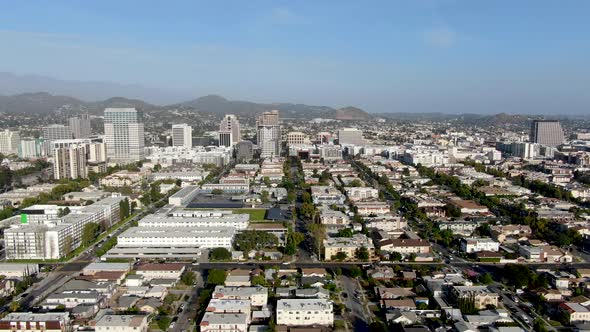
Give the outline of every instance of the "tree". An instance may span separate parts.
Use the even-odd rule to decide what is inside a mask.
[[[64,208],[59,208],[58,210],[57,217],[60,218],[61,218],[67,215],[71,212],[68,206]]]
[[[357,251],[357,258],[364,261],[368,260],[370,256],[368,249],[364,246],[361,246]]]
[[[297,252],[297,248],[300,243],[305,239],[305,237],[302,233],[296,232],[289,230],[285,247],[285,254],[289,255],[293,255]]]
[[[287,201],[290,203],[292,203],[296,200],[297,196],[295,191],[293,190],[289,190],[287,194]]]
[[[211,260],[220,261],[224,261],[231,260],[232,256],[231,252],[227,249],[222,247],[217,247],[219,248],[215,248],[210,251],[210,258]]]
[[[390,255],[390,260],[395,261],[400,261],[402,260],[402,256],[401,253],[397,252],[392,252]]]
[[[195,274],[193,271],[189,270],[186,270],[181,277],[181,281],[186,285],[193,285],[195,281]]]
[[[225,282],[227,275],[226,276],[226,272],[227,271],[214,269],[209,271],[207,279],[207,283],[210,285],[223,285]]]
[[[211,192],[212,195],[220,195],[224,193],[222,189],[213,189]]]
[[[94,223],[89,223],[85,225],[82,232],[81,241],[82,246],[86,247],[90,245],[95,239],[97,234],[98,228],[98,224]]]
[[[479,282],[485,284],[491,284],[493,281],[493,279],[490,273],[485,273],[479,276]]]
[[[265,176],[264,178],[263,176],[263,183],[264,183],[266,187],[270,187],[271,186],[271,182],[269,178],[270,177]]]
[[[354,266],[350,268],[349,272],[349,276],[352,278],[356,278],[360,277],[362,273],[361,269],[357,266]]]
[[[317,251],[317,255],[318,259],[321,259],[321,251],[324,239],[325,239],[326,235],[326,230],[325,225],[321,224],[315,224],[315,223],[309,225],[309,232],[311,233],[313,240],[314,246]]]
[[[548,331],[545,324],[544,324],[542,320],[537,318],[534,322],[533,329],[536,332],[546,332]]]
[[[339,252],[335,255],[335,259],[339,261],[342,261],[346,259],[347,258],[347,254],[344,252]]]
[[[312,201],[311,194],[309,192],[305,191],[304,193],[303,191],[301,198],[302,196],[302,202],[305,203],[312,203]]]
[[[452,204],[446,204],[445,208],[446,212],[449,217],[458,218],[462,216],[461,210],[456,206]]]
[[[417,256],[415,253],[410,253],[409,257],[408,255],[408,260],[412,262],[414,262]]]
[[[120,220],[124,220],[126,218],[130,215],[130,208],[129,201],[127,198],[121,201],[120,200],[119,207],[120,209],[119,214]]]
[[[267,204],[269,201],[269,192],[265,190],[263,190],[260,195],[261,195],[261,200],[263,204]]]
[[[67,235],[64,239],[64,245],[63,252],[64,250],[64,255],[67,256],[72,252],[73,248],[73,240],[71,235]]]
[[[11,312],[15,312],[20,310],[21,306],[19,302],[15,301],[12,301],[10,304],[9,309]]]
[[[338,237],[344,237],[351,238],[353,235],[353,231],[351,229],[347,228],[345,229],[340,229],[337,234]]]
[[[266,287],[268,283],[267,282],[264,276],[260,275],[258,275],[252,277],[251,282],[252,286],[258,286],[258,285]]]
[[[351,187],[361,187],[363,185],[361,181],[358,179],[356,179],[352,181],[346,186]]]
[[[301,206],[300,210],[301,214],[309,218],[313,217],[315,215],[316,209],[313,203],[303,203]]]
[[[235,240],[235,245],[241,250],[245,252],[255,249],[258,250],[275,247],[278,245],[278,238],[273,234],[265,232],[266,231],[247,230],[236,235]]]

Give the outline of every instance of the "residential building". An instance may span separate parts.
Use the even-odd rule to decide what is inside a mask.
[[[199,326],[201,332],[218,332],[222,331],[233,332],[247,332],[248,330],[249,316],[244,313],[222,313],[206,312],[201,320]]]
[[[311,186],[311,195],[314,205],[320,205],[343,204],[345,200],[345,196],[337,189],[335,187],[327,186]]]
[[[186,265],[182,263],[148,263],[139,265],[136,269],[136,274],[142,276],[144,280],[149,281],[155,279],[169,279],[178,280],[186,269]]]
[[[190,148],[192,147],[192,127],[185,123],[183,124],[172,124],[172,146],[178,146]]]
[[[590,310],[584,306],[578,303],[572,302],[565,302],[558,305],[561,312],[565,312],[567,315],[569,323],[584,322],[590,322]]]
[[[17,154],[19,149],[19,143],[20,139],[19,132],[15,131],[5,130],[0,132],[0,153],[7,155],[13,154]]]
[[[147,315],[123,315],[111,313],[108,313],[101,316],[96,322],[94,328],[95,332],[147,332],[149,328],[149,321]]]
[[[16,331],[29,332],[70,332],[72,329],[69,313],[65,312],[57,313],[43,313],[21,312],[15,312],[13,313],[8,313],[4,318],[0,319],[0,332],[12,332]]]
[[[268,301],[268,291],[266,287],[259,286],[245,287],[221,286],[217,285],[213,292],[212,299],[235,300],[250,300],[252,306],[258,307],[265,306]]]
[[[563,130],[558,120],[534,120],[531,125],[530,140],[531,142],[536,143],[543,145],[552,147],[556,147],[564,143],[564,135]]]
[[[451,288],[451,296],[457,301],[464,299],[473,299],[474,303],[476,309],[484,309],[489,306],[498,307],[500,296],[496,293],[492,291],[486,286],[464,286],[452,285]]]
[[[371,199],[375,199],[379,197],[379,191],[376,189],[369,187],[346,187],[345,189],[347,198],[352,201],[359,201]]]
[[[58,124],[55,124],[43,127],[42,128],[42,135],[45,141],[49,141],[60,140],[73,139],[72,132],[69,126]]]
[[[370,201],[366,202],[354,202],[353,205],[357,210],[357,214],[362,216],[379,215],[388,214],[390,211],[390,206],[386,202],[378,201]]]
[[[258,118],[256,126],[257,126],[257,143],[261,151],[261,158],[270,158],[280,156],[280,148],[281,128],[279,122],[279,111],[273,110],[274,111],[265,112]]]
[[[333,260],[339,252],[345,253],[347,259],[354,259],[356,256],[359,249],[363,247],[367,248],[369,255],[369,259],[374,256],[375,248],[372,241],[368,237],[363,234],[354,234],[351,238],[343,237],[330,237],[323,240],[324,250],[324,258],[326,261]]]
[[[123,163],[140,161],[145,159],[144,144],[144,134],[143,113],[133,108],[107,108],[104,112],[105,143],[106,143],[107,156],[110,162],[118,162]]]
[[[392,252],[399,252],[402,256],[406,256],[410,254],[426,254],[430,253],[430,245],[428,241],[423,239],[385,239],[387,240],[382,240],[379,244],[381,251]]]
[[[338,133],[339,144],[344,145],[363,145],[364,143],[363,133],[361,130],[354,128],[345,128],[339,130]]]
[[[326,299],[281,299],[277,301],[276,316],[276,321],[277,325],[294,326],[310,326],[314,325],[329,326],[333,326],[334,320],[333,305],[331,301]]]
[[[47,154],[47,150],[46,146],[47,146],[42,138],[22,138],[19,144],[18,153],[19,158],[25,159],[36,158],[44,156]],[[2,135],[0,132],[0,136]]]
[[[53,154],[54,158],[54,162],[53,166],[54,176],[55,180],[64,179],[74,179],[87,178],[87,151],[85,145],[72,145],[68,147],[60,148],[55,149]]]
[[[85,138],[90,137],[91,133],[91,126],[90,119],[88,114],[83,114],[77,117],[73,117],[69,118],[69,126],[72,133],[74,139]]]
[[[468,238],[462,238],[460,243],[461,245],[461,249],[463,252],[470,253],[485,251],[498,252],[499,250],[499,243],[495,241],[490,238],[483,238],[472,237]]]

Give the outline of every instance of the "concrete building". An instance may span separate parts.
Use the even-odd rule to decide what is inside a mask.
[[[107,108],[104,112],[105,143],[106,143],[107,156],[110,162],[115,162],[124,163],[140,161],[145,159],[144,146],[144,134],[143,113],[133,108]]]
[[[288,146],[295,145],[309,144],[309,140],[308,135],[305,134],[301,132],[291,132],[287,133],[286,141]]]
[[[192,147],[192,127],[185,123],[183,124],[176,124],[172,125],[172,146],[178,146],[190,148]]]
[[[236,162],[241,163],[245,163],[251,161],[253,158],[253,143],[249,141],[241,141],[239,142],[238,142],[235,148],[236,152]]]
[[[252,306],[259,307],[265,306],[268,302],[268,291],[266,287],[259,286],[245,287],[226,286],[222,286],[218,285],[215,288],[212,295],[212,299],[235,300],[249,300]]]
[[[57,313],[42,313],[20,312],[8,313],[4,318],[0,319],[0,332],[12,332],[16,331],[31,332],[70,332],[72,329],[69,313],[65,312]]]
[[[555,120],[534,120],[531,125],[530,140],[531,142],[552,147],[556,147],[564,143],[564,133],[559,121]]]
[[[90,119],[88,114],[84,114],[76,117],[69,118],[69,126],[72,133],[74,139],[85,138],[90,137],[91,133],[91,126]]]
[[[58,124],[54,124],[52,125],[46,126],[42,128],[42,134],[43,138],[47,141],[73,139],[72,132],[69,126]]]
[[[342,252],[346,254],[347,259],[354,259],[359,248],[364,247],[368,250],[370,258],[373,257],[375,250],[373,243],[368,237],[362,234],[354,234],[353,237],[348,238],[346,237],[330,237],[323,240],[324,248],[324,257],[326,261],[330,261],[334,257],[340,252]]]
[[[95,332],[147,332],[149,327],[148,322],[148,315],[122,315],[111,313],[107,313],[98,318],[95,325]]]
[[[225,146],[227,147],[236,145],[241,139],[240,124],[236,115],[225,115],[223,119],[221,120],[218,134],[219,136],[219,146]]]
[[[326,299],[282,299],[277,301],[276,316],[276,325],[297,326],[309,326],[313,325],[332,326],[334,322],[333,303]]]
[[[231,249],[233,240],[235,233],[235,229],[230,227],[175,227],[168,226],[164,227],[131,227],[118,236],[117,248],[179,248],[183,247],[198,248],[214,248],[221,247]]]
[[[258,118],[256,126],[257,126],[257,143],[261,151],[261,158],[270,158],[280,156],[280,149],[281,127],[279,123],[279,111],[274,110],[269,112],[265,112]]]
[[[7,155],[13,154],[17,154],[19,149],[19,143],[20,139],[19,132],[15,131],[5,130],[0,132],[0,153]]]
[[[5,250],[7,259],[58,259],[65,256],[78,247],[81,243],[83,230],[85,225],[91,223],[101,224],[108,228],[120,220],[120,202],[127,197],[108,197],[92,204],[73,211],[67,215],[60,218],[53,218],[39,222],[34,222],[41,219],[29,218],[25,212],[21,216],[21,224],[13,225],[4,231]]]
[[[19,158],[25,159],[36,158],[41,157],[46,155],[47,153],[46,145],[44,144],[44,140],[40,138],[37,139],[33,138],[25,138],[20,140],[18,151]]]
[[[339,144],[344,145],[363,145],[364,143],[363,133],[361,130],[354,128],[343,128],[338,131],[338,134]]]
[[[470,253],[485,251],[499,252],[499,243],[489,238],[480,238],[472,237],[470,238],[465,238],[461,239],[461,249],[463,252]]]
[[[185,206],[190,203],[199,192],[199,186],[186,186],[171,196],[170,196],[168,200],[170,205],[179,206]]]
[[[74,179],[87,178],[87,151],[85,145],[73,145],[68,147],[55,149],[53,154],[54,156],[54,162],[53,166],[54,176],[55,180],[66,179]]]

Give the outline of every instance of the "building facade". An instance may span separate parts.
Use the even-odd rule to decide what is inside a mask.
[[[564,143],[564,133],[559,121],[541,120],[534,120],[531,125],[531,129],[530,138],[531,142],[553,147],[556,147]]]
[[[257,143],[261,151],[261,158],[270,158],[280,156],[280,147],[281,128],[279,122],[279,111],[274,110],[269,112],[265,112],[257,119]]]
[[[20,137],[18,132],[16,131],[4,130],[6,131],[0,131],[0,153],[8,155],[11,154],[17,154],[18,152]]]
[[[145,159],[144,146],[144,134],[143,113],[133,108],[107,108],[104,112],[104,118],[105,140],[108,160],[112,162],[135,162]]]
[[[240,126],[237,116],[229,114],[231,115],[225,115],[220,123],[219,132],[219,146],[225,146],[227,147],[236,145],[241,139]]]
[[[192,147],[192,127],[186,124],[173,124],[172,127],[172,146],[180,146],[190,148]]]
[[[86,138],[90,137],[91,133],[91,126],[90,119],[88,114],[84,114],[76,117],[69,118],[69,126],[73,136],[73,138],[77,139],[82,138]]]

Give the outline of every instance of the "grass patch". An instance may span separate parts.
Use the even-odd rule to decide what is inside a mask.
[[[268,210],[264,209],[253,209],[243,208],[241,209],[232,209],[231,211],[235,214],[242,214],[246,213],[250,215],[250,220],[253,221],[264,221],[265,219],[266,211]]]

